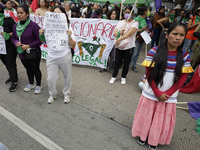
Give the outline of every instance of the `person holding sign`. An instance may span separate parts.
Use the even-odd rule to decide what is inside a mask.
[[[149,9],[147,6],[143,6],[139,9],[138,10],[139,12],[137,17],[134,19],[139,22],[139,29],[137,35],[137,40],[135,42],[136,45],[132,56],[131,61],[129,66],[131,66],[133,62],[132,70],[136,73],[138,72],[137,67],[136,69],[138,59],[141,51],[145,42],[144,41],[141,36],[139,39],[140,34],[144,31],[147,31],[150,26],[147,26],[147,21],[146,19]]]
[[[64,97],[64,103],[68,103],[70,102],[70,98],[69,96],[72,83],[72,61],[71,48],[74,48],[76,44],[74,35],[72,30],[70,26],[70,22],[66,13],[65,9],[61,6],[57,6],[54,10],[54,13],[46,13],[44,26],[45,30],[41,29],[39,30],[40,36],[41,41],[46,42],[49,49],[48,54],[46,61],[47,71],[47,78],[49,90],[50,98],[49,96],[47,103],[52,104],[57,96],[57,92],[56,88],[57,80],[59,76],[59,70],[61,70],[65,79],[64,87],[63,91]],[[50,36],[61,38],[62,37],[66,37],[66,38],[55,40],[54,38],[50,38]],[[63,22],[59,26],[65,25],[65,27],[59,28],[58,27],[59,22]],[[51,34],[52,32],[57,33],[55,34]],[[60,42],[60,41],[64,41],[65,42]],[[66,30],[62,30],[66,28]],[[52,43],[56,43],[55,45]],[[52,19],[55,18],[55,20]]]
[[[29,9],[27,5],[19,5],[17,9],[17,15],[20,21],[16,24],[15,25],[13,29],[13,33],[11,39],[14,44],[17,48],[17,51],[19,54],[20,59],[26,70],[29,82],[29,83],[24,89],[25,92],[27,92],[34,88],[35,88],[35,92],[33,93],[37,94],[41,93],[42,88],[41,83],[41,79],[42,75],[40,69],[41,52],[40,45],[42,44],[39,38],[39,32],[38,32],[40,28],[36,23],[30,20],[29,15]],[[29,53],[34,54],[35,52],[35,57],[30,59],[31,58],[28,58]],[[36,79],[36,84],[34,84],[34,76]]]
[[[115,41],[116,52],[115,57],[115,65],[112,77],[109,82],[111,84],[113,84],[115,82],[120,66],[121,68],[122,60],[124,60],[124,64],[122,73],[121,78],[121,84],[126,84],[126,76],[128,72],[129,68],[129,65],[131,58],[135,45],[135,38],[136,34],[139,24],[138,22],[132,19],[133,14],[131,13],[132,7],[133,6],[127,6],[125,9],[125,16],[124,16],[126,19],[119,22],[116,27],[113,34],[116,38],[117,37]],[[121,36],[119,38],[119,35],[123,35]],[[127,22],[127,26],[126,24]]]
[[[9,73],[9,77],[10,76],[5,82],[5,84],[10,84],[11,82],[11,85],[9,89],[10,92],[14,92],[17,89],[18,85],[17,83],[18,81],[17,69],[16,60],[17,53],[16,48],[12,42],[10,36],[11,38],[13,28],[15,24],[15,22],[13,18],[4,16],[4,8],[2,4],[0,2],[0,27],[3,27],[4,32],[1,32],[1,34],[5,39],[6,51],[5,53],[7,54],[0,54],[0,58],[6,67]],[[2,40],[4,40],[3,38]],[[1,40],[0,42],[2,42]],[[1,50],[1,46],[0,48]]]

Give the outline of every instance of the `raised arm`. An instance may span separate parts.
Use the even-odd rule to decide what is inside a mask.
[[[189,30],[199,25],[200,23],[200,22],[197,23],[192,25],[192,21],[194,21],[190,18],[187,25],[187,29]]]
[[[157,22],[163,29],[164,30],[163,22],[164,23],[167,21],[168,17],[164,17],[166,18],[163,18],[157,21]]]

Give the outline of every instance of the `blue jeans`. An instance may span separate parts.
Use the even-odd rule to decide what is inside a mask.
[[[187,50],[190,45],[189,54],[191,58],[193,51],[193,45],[198,41],[196,40],[192,40],[185,38],[184,45],[183,46],[183,50],[187,51]]]
[[[154,47],[154,44],[156,40],[156,46],[160,45],[159,44],[160,32],[161,34],[162,28],[153,28],[153,35],[151,44],[151,48]]]
[[[139,57],[139,55],[145,42],[144,41],[142,42],[138,42],[136,39],[135,43],[135,47],[131,58],[131,63],[130,61],[129,68],[132,64],[133,62],[133,67],[132,65],[133,68],[137,66],[137,62]]]

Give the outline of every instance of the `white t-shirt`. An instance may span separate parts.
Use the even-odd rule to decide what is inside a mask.
[[[129,40],[125,47],[126,48],[121,49],[120,47],[116,47],[121,50],[125,50],[135,47],[135,38],[137,31],[135,33],[128,38],[123,40],[121,40],[121,44],[120,45],[122,44],[123,46],[123,42],[124,44],[126,40]],[[132,27],[136,28],[138,30],[139,24],[140,23],[134,20],[132,22],[128,22],[125,29],[124,33],[128,32]],[[123,29],[124,29],[125,24],[126,24],[125,20],[121,20],[123,21],[119,21],[116,27],[118,30],[119,31]]]
[[[53,58],[59,58],[63,57],[69,53],[71,53],[71,48],[68,42],[66,50],[61,50],[57,51],[50,49],[48,49],[48,55]],[[72,33],[71,37],[75,42],[75,38],[73,30],[72,30],[70,26],[69,29],[70,31],[71,29]]]
[[[84,8],[82,12],[82,16],[84,16],[84,14],[87,10],[87,8]]]
[[[66,12],[68,16],[68,18],[71,18],[71,10],[67,11],[69,12],[66,11]]]

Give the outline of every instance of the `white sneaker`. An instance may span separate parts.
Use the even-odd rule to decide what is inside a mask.
[[[37,94],[41,93],[42,87],[43,86],[36,86],[34,93]]]
[[[65,95],[67,96],[64,96],[64,101],[62,101],[66,104],[70,102],[70,100],[69,95]]]
[[[113,84],[115,81],[117,79],[112,77],[109,82],[111,84]]]
[[[126,84],[126,78],[121,78],[121,84]]]
[[[25,92],[27,92],[34,88],[35,88],[36,85],[34,84],[28,84],[24,89]]]
[[[53,100],[57,98],[57,94],[56,96],[51,96],[49,97],[47,102],[49,103],[47,104],[51,104],[55,101]]]

